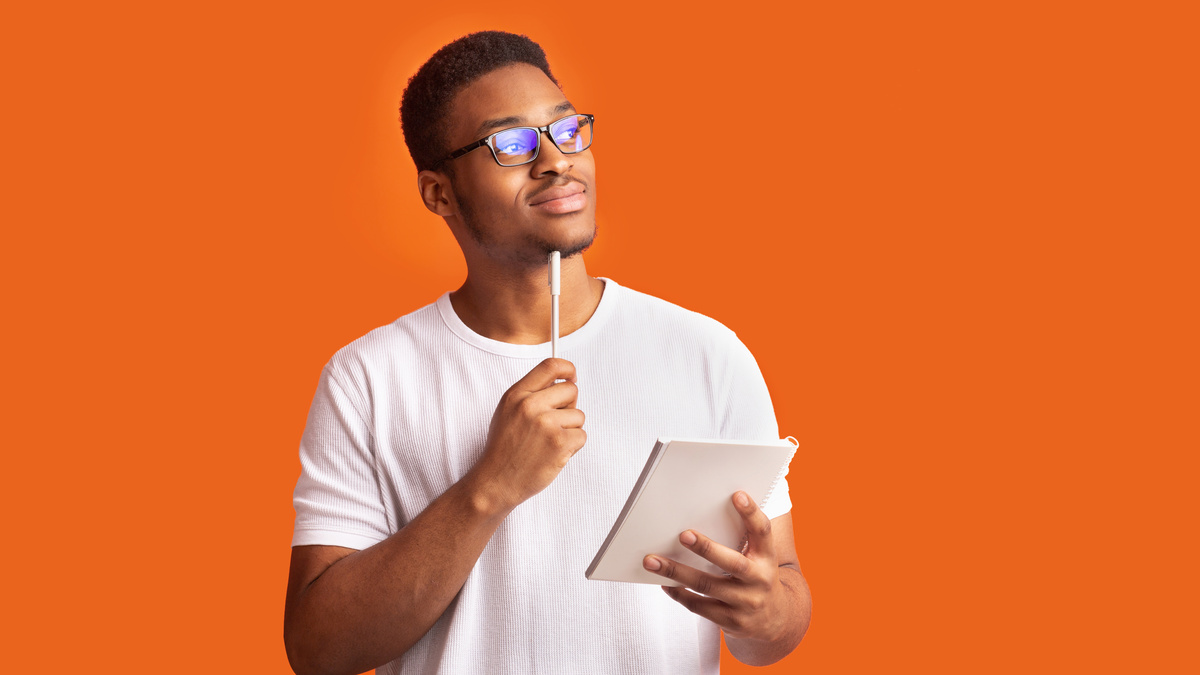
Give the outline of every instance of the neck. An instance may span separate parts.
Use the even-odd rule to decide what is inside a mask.
[[[476,333],[493,340],[515,344],[540,344],[550,340],[551,322],[551,297],[548,282],[548,266],[520,269],[491,266],[468,266],[468,278],[459,289],[450,294],[451,304],[461,320]],[[560,335],[568,335],[583,326],[596,310],[603,292],[603,282],[588,276],[582,256],[577,255],[561,261]]]

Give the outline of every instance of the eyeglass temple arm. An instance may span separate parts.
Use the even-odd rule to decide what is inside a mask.
[[[473,150],[488,144],[491,136],[489,136],[474,143],[458,150],[452,153],[443,161],[447,161],[464,155]]]

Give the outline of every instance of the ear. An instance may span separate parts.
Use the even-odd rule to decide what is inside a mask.
[[[440,172],[428,170],[418,172],[418,188],[422,200],[428,210],[439,216],[446,217],[456,215],[456,210],[452,204],[453,190],[448,177]]]

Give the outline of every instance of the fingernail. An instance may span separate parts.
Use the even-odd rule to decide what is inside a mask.
[[[697,540],[696,536],[693,532],[689,530],[681,534],[680,539],[683,544],[687,546],[691,546],[695,544]]]
[[[743,492],[739,492],[736,497],[737,502],[739,506],[745,507],[749,506],[749,500],[747,495]]]
[[[653,571],[658,571],[661,567],[661,563],[657,559],[653,557],[647,556],[644,560],[644,567],[648,570]]]

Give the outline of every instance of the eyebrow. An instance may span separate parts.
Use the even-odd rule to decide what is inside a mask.
[[[509,116],[507,117],[490,119],[483,122],[478,128],[474,135],[478,137],[487,136],[495,129],[500,129],[512,126],[530,126],[527,122],[526,118],[519,116]],[[573,110],[574,106],[568,101],[564,101],[548,111],[548,115],[557,118],[558,115]]]

